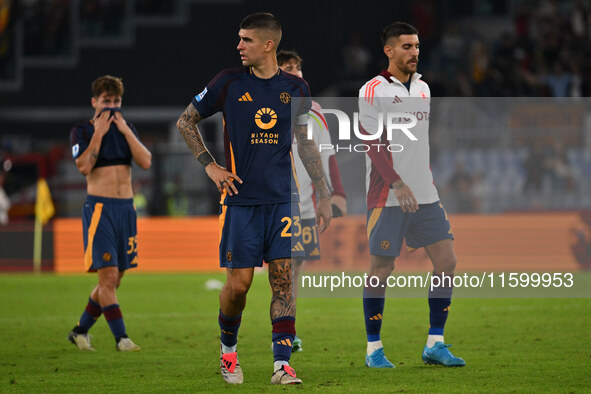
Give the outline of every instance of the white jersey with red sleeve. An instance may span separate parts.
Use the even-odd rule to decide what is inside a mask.
[[[421,74],[415,73],[411,74],[410,90],[387,71],[385,70],[362,86],[359,92],[359,131],[363,134],[376,134],[381,119],[383,126],[381,138],[363,142],[371,147],[366,156],[366,185],[368,210],[377,207],[400,206],[389,185],[400,179],[409,186],[419,204],[435,203],[439,199],[430,168],[429,144],[430,91],[427,84],[420,79]],[[400,127],[393,129],[389,140],[387,135],[388,114],[390,114],[390,122],[397,125],[411,125],[416,118],[416,125],[407,128],[407,134]],[[402,114],[412,114],[407,118]]]
[[[297,142],[294,138],[292,149],[296,174],[299,186],[301,219],[308,219],[315,218],[314,189],[312,182],[299,156],[297,149]],[[326,120],[322,112],[322,108],[317,102],[313,101],[310,115],[313,120],[313,137],[316,145],[325,144],[324,146],[332,145],[331,139]],[[323,170],[329,191],[333,190],[330,173],[329,166],[330,157],[335,155],[334,149],[323,149],[320,152],[320,154]]]

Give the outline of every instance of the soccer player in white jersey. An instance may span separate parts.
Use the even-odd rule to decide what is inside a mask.
[[[301,258],[294,258],[292,263],[293,275],[293,285],[292,292],[297,298],[298,282],[299,274],[305,261],[320,260],[320,246],[318,234],[315,223],[316,214],[314,206],[314,189],[313,184],[297,152],[297,140],[294,139],[292,146],[295,168],[299,186],[301,221],[301,232],[305,256]],[[310,116],[313,120],[312,124],[313,137],[317,146],[322,147],[320,154],[323,170],[327,185],[331,191],[331,202],[333,210],[333,217],[344,216],[347,212],[346,197],[342,183],[334,149],[325,149],[329,146],[333,147],[328,126],[320,105],[316,101],[312,101],[312,107],[310,111]],[[303,79],[302,64],[302,59],[295,51],[279,50],[277,54],[278,65],[281,70],[299,77]],[[302,351],[302,340],[296,334],[293,344],[293,351]]]
[[[464,360],[453,355],[445,344],[443,333],[451,302],[453,276],[456,263],[456,257],[453,248],[453,235],[447,216],[439,199],[430,168],[428,134],[430,107],[430,89],[417,72],[419,49],[418,31],[407,23],[397,22],[386,27],[382,33],[383,50],[388,59],[388,68],[366,83],[359,91],[359,131],[365,134],[375,134],[383,124],[391,123],[408,126],[393,130],[389,139],[385,130],[373,143],[366,159],[367,167],[367,228],[371,258],[369,275],[380,278],[380,287],[365,287],[363,298],[367,340],[366,366],[374,368],[393,368],[394,366],[385,356],[380,334],[385,300],[386,281],[394,268],[394,262],[400,251],[404,238],[410,251],[424,246],[433,266],[433,276],[441,278],[441,285],[429,290],[428,301],[430,310],[428,338],[422,354],[423,361],[427,364],[438,364],[446,366],[465,366]],[[399,118],[388,119],[388,113],[400,113]]]

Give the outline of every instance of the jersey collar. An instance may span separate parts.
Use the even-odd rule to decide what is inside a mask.
[[[248,71],[250,75],[257,79],[262,80],[270,80],[276,77],[281,73],[281,70],[278,66],[276,73],[271,77],[267,79],[264,79],[259,77],[254,74],[253,68],[252,66],[248,66]]]
[[[379,75],[383,77],[388,81],[391,83],[395,83],[402,84],[399,80],[394,77],[387,69],[384,69]],[[411,83],[419,79],[422,75],[416,72],[410,76]]]

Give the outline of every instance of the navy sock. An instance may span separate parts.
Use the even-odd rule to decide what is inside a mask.
[[[453,275],[446,275],[440,286],[439,286],[429,290],[428,300],[430,311],[429,318],[430,322],[429,335],[444,335],[444,329],[449,311],[453,289]]]
[[[108,324],[114,337],[117,343],[122,337],[127,337],[125,326],[119,304],[113,304],[102,308],[103,315],[104,314]]]
[[[368,342],[377,341],[381,339],[380,335],[385,299],[385,288],[378,287],[376,288],[364,288],[363,295],[363,305],[367,338]]]
[[[91,328],[102,313],[100,305],[96,302],[89,298],[88,303],[85,309],[80,318],[78,323],[74,329],[75,333],[87,333],[90,328]]]
[[[239,328],[241,323],[241,319],[242,313],[236,316],[230,317],[224,315],[220,309],[218,318],[221,334],[221,340],[222,344],[229,347],[237,345],[237,336]]]
[[[295,317],[285,316],[272,321],[272,327],[273,325],[272,334],[274,361],[289,361],[291,356],[294,337],[296,333],[295,328]]]

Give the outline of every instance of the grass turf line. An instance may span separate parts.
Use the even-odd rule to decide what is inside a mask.
[[[183,274],[132,274],[125,276],[118,294],[129,336],[144,349],[138,353],[119,353],[103,316],[92,329],[94,352],[79,352],[65,337],[79,317],[96,280],[96,275],[66,276],[0,275],[0,392],[106,392],[207,392],[227,390],[258,392],[285,390],[269,384],[272,371],[271,326],[269,319],[270,292],[266,274],[256,275],[248,299],[239,335],[238,350],[246,381],[241,387],[229,387],[223,383],[219,370],[218,291],[205,290],[205,281],[212,278],[223,280],[223,275]],[[428,307],[426,299],[386,299],[382,335],[387,356],[398,367],[393,370],[375,370],[364,367],[365,337],[361,299],[302,299],[298,301],[297,331],[303,340],[304,351],[293,355],[292,364],[305,385],[291,388],[322,392],[475,392],[545,391],[586,392],[591,386],[589,371],[591,348],[589,337],[591,322],[591,299],[454,299],[446,329],[446,341],[454,345],[450,350],[467,361],[465,369],[424,366],[420,358],[428,327]]]

